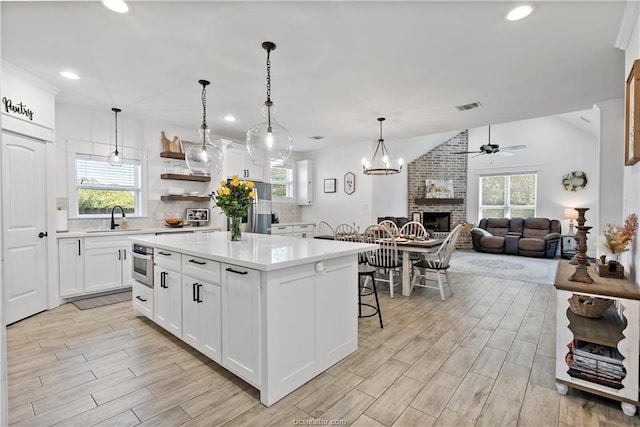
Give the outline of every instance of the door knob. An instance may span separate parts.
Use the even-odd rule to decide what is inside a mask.
[[[40,232],[38,235],[39,238],[42,238],[48,236],[48,232]]]

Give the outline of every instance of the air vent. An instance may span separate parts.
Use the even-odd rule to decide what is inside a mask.
[[[324,139],[324,136],[313,136],[309,137],[310,139],[319,140]]]
[[[482,107],[482,104],[479,102],[475,102],[467,104],[454,107],[459,111],[465,111]]]

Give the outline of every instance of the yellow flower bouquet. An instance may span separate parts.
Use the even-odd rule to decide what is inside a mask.
[[[231,241],[240,240],[241,235],[240,228],[240,222],[242,218],[247,215],[249,206],[253,203],[255,196],[254,184],[250,181],[240,181],[238,175],[233,175],[230,181],[221,181],[219,189],[210,195],[215,202],[216,206],[220,208],[225,215],[231,219]]]

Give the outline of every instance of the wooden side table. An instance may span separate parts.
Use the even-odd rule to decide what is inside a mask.
[[[557,291],[556,372],[556,388],[559,393],[566,394],[569,387],[619,401],[624,413],[633,417],[639,404],[640,348],[640,289],[632,282],[626,279],[615,279],[599,277],[592,266],[587,267],[594,283],[590,284],[568,280],[576,269],[565,260],[560,260],[555,280],[555,287]],[[571,311],[569,300],[575,295],[602,298],[612,300],[614,304],[599,318],[589,318],[576,315]],[[618,352],[620,356],[603,357],[599,352],[581,354],[577,346],[585,344],[602,351],[614,353]],[[625,374],[615,373],[610,374],[612,365]],[[602,367],[603,374],[599,374],[599,367]]]

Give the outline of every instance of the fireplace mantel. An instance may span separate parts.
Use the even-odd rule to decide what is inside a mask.
[[[414,202],[418,205],[433,205],[454,204],[460,204],[464,203],[464,199],[460,198],[416,198]]]

